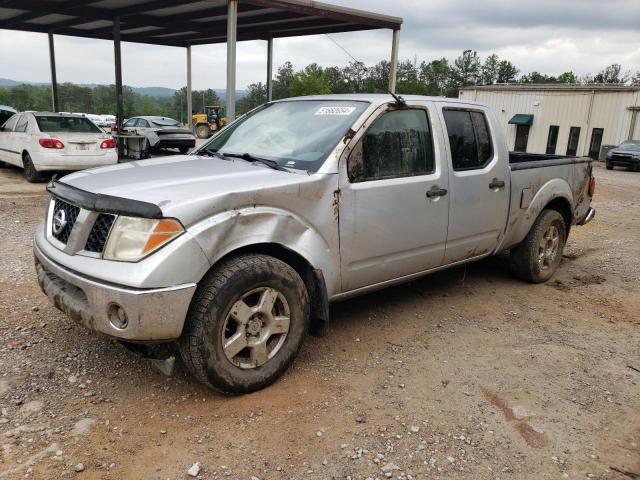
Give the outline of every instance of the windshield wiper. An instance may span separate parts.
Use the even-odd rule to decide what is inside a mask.
[[[277,170],[289,172],[287,169],[279,165],[276,161],[260,157],[255,156],[249,153],[224,153],[223,156],[228,157],[240,158],[252,163],[259,163],[263,164],[272,169]]]
[[[209,149],[207,148],[202,150],[202,152],[209,156],[211,156],[219,158],[224,160],[228,160],[228,158],[223,153],[218,151],[218,149]]]

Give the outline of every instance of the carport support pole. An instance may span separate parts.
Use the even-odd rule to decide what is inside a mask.
[[[115,17],[113,21],[114,56],[115,70],[116,103],[116,131],[118,132],[121,130],[124,119],[123,104],[122,69],[121,64],[121,53],[120,30],[120,17]]]
[[[271,101],[273,92],[272,72],[273,68],[273,37],[270,35],[267,41],[267,81],[266,86],[267,84],[267,101]]]
[[[236,73],[236,54],[237,32],[237,6],[238,0],[228,0],[227,36],[227,71],[226,100],[226,118],[228,123],[232,122],[235,118]]]
[[[398,59],[398,47],[400,31],[399,29],[394,29],[393,31],[392,46],[390,68],[389,85],[389,91],[395,94],[396,86],[397,67]]]
[[[190,129],[193,129],[192,114],[193,110],[192,97],[192,79],[191,56],[191,47],[189,44],[187,47],[187,109],[188,125]]]
[[[59,102],[57,81],[56,68],[55,55],[54,40],[53,33],[49,32],[48,34],[49,52],[50,60],[51,76],[52,98],[52,104],[53,112],[59,112]]]

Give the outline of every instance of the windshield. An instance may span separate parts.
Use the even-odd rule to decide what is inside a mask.
[[[48,116],[43,116],[39,115],[35,117],[40,131],[44,133],[64,132],[73,133],[103,133],[100,129],[88,119],[83,117]]]
[[[617,148],[622,150],[635,151],[640,152],[640,141],[626,141],[621,144]]]
[[[224,154],[247,154],[276,161],[280,166],[316,172],[324,162],[327,156],[349,129],[362,112],[367,108],[369,102],[321,100],[297,100],[272,103],[260,107],[223,130],[199,150],[219,151]]]
[[[159,126],[177,126],[182,125],[178,121],[168,118],[155,118],[151,119],[152,123]]]

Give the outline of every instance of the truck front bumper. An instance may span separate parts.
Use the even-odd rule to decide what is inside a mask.
[[[67,314],[69,318],[91,330],[124,340],[138,342],[157,342],[174,340],[180,337],[191,300],[196,288],[196,284],[185,284],[167,288],[137,289],[105,283],[82,276],[57,264],[46,256],[38,247],[34,245],[35,263],[38,281],[42,290],[57,308]]]

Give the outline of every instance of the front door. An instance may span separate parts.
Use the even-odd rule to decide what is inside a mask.
[[[448,235],[444,263],[449,264],[489,254],[495,249],[502,237],[507,220],[509,200],[509,185],[508,158],[502,158],[502,149],[496,143],[496,136],[492,131],[497,128],[497,123],[490,123],[485,112],[477,107],[461,108],[457,106],[449,108],[444,107],[442,113],[448,137],[451,162],[449,173],[451,194]]]
[[[529,125],[517,125],[516,131],[516,135],[514,147],[514,151],[519,152],[526,152],[527,150],[528,139],[530,127]]]
[[[429,104],[430,112],[425,106],[397,109],[391,107],[377,118],[358,140],[347,161],[346,168],[341,168],[341,197],[339,214],[340,246],[343,291],[348,291],[434,268],[442,264],[446,240],[449,202],[448,182],[442,139],[434,138],[431,119],[434,115],[433,104]]]

